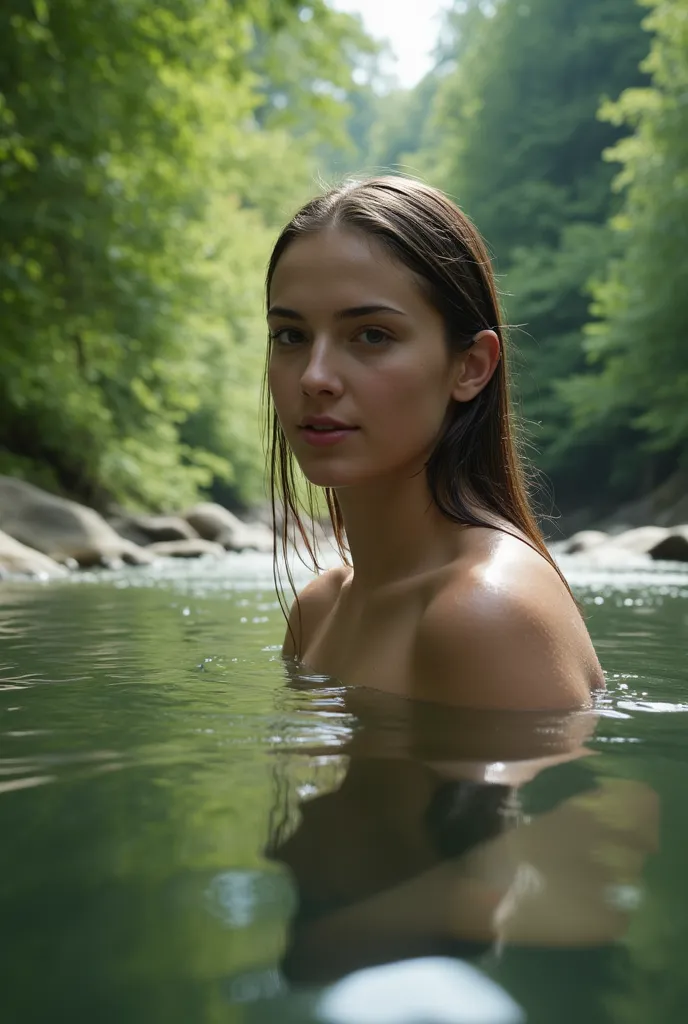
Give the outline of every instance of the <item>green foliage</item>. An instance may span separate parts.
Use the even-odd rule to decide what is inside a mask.
[[[643,0],[652,9],[644,25],[654,35],[651,52],[643,67],[651,76],[651,86],[626,91],[618,102],[606,104],[601,114],[608,123],[633,127],[634,133],[608,152],[607,159],[623,165],[614,187],[624,195],[623,207],[611,223],[618,241],[618,254],[594,289],[594,312],[599,319],[589,327],[586,352],[595,372],[575,377],[562,391],[578,422],[594,420],[601,431],[621,421],[631,421],[653,451],[685,451],[688,440],[688,291],[688,104],[688,0]]]
[[[433,107],[429,141],[417,159],[423,174],[456,198],[478,224],[494,253],[507,318],[514,326],[518,391],[521,407],[540,455],[540,465],[553,476],[558,499],[565,504],[580,502],[581,492],[599,485],[587,467],[594,442],[596,465],[607,467],[619,437],[594,438],[581,422],[575,429],[558,383],[586,369],[582,330],[588,318],[590,276],[602,273],[615,245],[605,224],[614,207],[611,168],[602,153],[628,131],[626,127],[596,118],[600,101],[644,80],[638,66],[649,45],[641,26],[641,11],[632,0],[504,0],[463,0],[450,11],[441,49],[440,83]]]
[[[152,508],[179,506],[210,490],[246,503],[262,497],[263,459],[258,412],[264,351],[263,274],[271,243],[279,227],[323,179],[401,169],[443,187],[473,216],[494,251],[507,319],[513,324],[520,407],[563,508],[626,496],[685,444],[688,433],[687,301],[688,173],[688,0],[644,0],[648,15],[632,0],[456,0],[446,15],[433,71],[413,90],[394,89],[380,77],[379,47],[366,37],[359,20],[329,9],[324,0],[74,0],[8,0],[0,13],[0,469],[104,507],[109,502]]]
[[[311,137],[322,122],[335,131],[347,112],[337,102],[336,91],[351,82],[350,56],[366,43],[358,24],[315,0],[306,7],[288,0],[164,0],[154,6],[141,0],[9,0],[0,13],[0,205],[4,227],[0,244],[0,448],[4,461],[33,477],[30,466],[49,463],[62,489],[100,505],[110,500],[152,508],[183,504],[216,480],[229,481],[245,501],[260,493],[262,472],[257,410],[265,331],[261,323],[263,270],[276,226],[311,189]],[[269,78],[288,66],[289,101],[310,128],[296,145],[277,118],[265,117],[271,89],[286,86]]]
[[[595,118],[601,96],[617,96],[622,88],[638,79],[637,66],[647,47],[640,28],[640,13],[632,0],[610,0],[602,5],[595,0],[530,0],[526,3],[502,0],[476,24],[476,8],[470,9],[473,36],[454,72],[448,76],[438,102],[447,139],[447,186],[461,187],[459,194],[500,257],[506,261],[516,246],[558,243],[562,225],[572,221],[600,222],[608,204],[609,173],[600,156],[617,132]]]
[[[417,151],[425,145],[430,145],[430,131],[429,114],[440,80],[436,71],[431,71],[413,90],[398,90],[381,96],[377,99],[376,116],[369,135],[369,161],[378,170],[401,170],[407,173],[417,173]]]

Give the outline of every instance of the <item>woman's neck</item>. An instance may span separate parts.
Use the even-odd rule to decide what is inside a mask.
[[[337,497],[341,508],[353,565],[356,590],[370,590],[439,568],[454,560],[461,551],[464,528],[452,522],[440,512],[429,491],[424,470],[409,479],[392,478],[366,485],[338,490]]]

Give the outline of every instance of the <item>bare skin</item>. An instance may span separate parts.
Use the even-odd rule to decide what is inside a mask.
[[[271,287],[269,318],[272,341],[269,371],[270,388],[282,427],[305,475],[314,484],[334,488],[343,513],[354,569],[337,568],[318,577],[302,592],[292,612],[284,648],[285,656],[299,655],[305,666],[353,685],[372,687],[392,694],[472,708],[526,710],[575,708],[589,703],[591,692],[604,685],[602,672],[580,613],[554,568],[505,521],[503,529],[463,527],[449,521],[432,502],[423,468],[438,436],[449,402],[469,402],[487,385],[500,360],[500,342],[494,331],[481,331],[468,351],[455,356],[447,348],[443,321],[412,272],[391,257],[379,243],[353,230],[331,228],[293,243],[279,260]],[[310,418],[330,416],[348,428],[342,440],[332,445],[316,445],[308,428]]]
[[[295,607],[290,622],[300,644],[303,665],[318,673],[326,673],[353,685],[369,686],[397,695],[473,708],[513,710],[566,709],[589,704],[591,691],[603,685],[601,670],[583,622],[573,602],[551,567],[522,541],[491,530],[470,529],[464,536],[465,551],[445,567],[362,594],[356,591],[355,570],[333,569],[313,582],[300,594],[301,620]],[[283,649],[286,656],[295,655],[294,640],[288,631]]]

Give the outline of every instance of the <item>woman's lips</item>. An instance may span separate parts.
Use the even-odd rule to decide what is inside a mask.
[[[339,443],[358,430],[360,428],[354,427],[339,427],[325,430],[306,426],[299,429],[307,444],[316,447],[322,447],[334,445]]]

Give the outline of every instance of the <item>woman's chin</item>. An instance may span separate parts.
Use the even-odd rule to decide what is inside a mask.
[[[311,485],[323,488],[333,489],[351,486],[359,481],[342,474],[337,474],[313,471],[305,472],[304,470],[304,475]]]
[[[325,488],[337,488],[350,487],[365,482],[369,478],[359,472],[355,472],[350,468],[321,465],[316,465],[305,461],[299,466],[307,480],[314,486]]]

